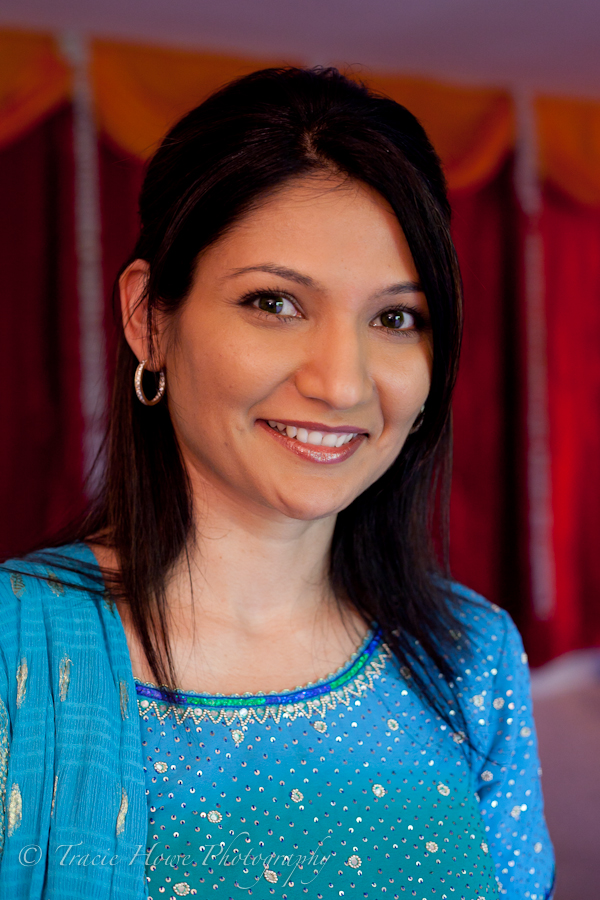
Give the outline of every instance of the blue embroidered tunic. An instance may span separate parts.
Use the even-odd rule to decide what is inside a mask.
[[[528,696],[526,663],[518,635],[507,615],[471,596],[475,603],[476,657],[460,675],[473,733],[483,739],[484,752],[477,765],[470,765],[462,734],[452,731],[425,709],[411,689],[409,670],[397,671],[379,634],[371,632],[353,659],[331,677],[297,691],[225,697],[194,693],[179,694],[173,703],[154,686],[136,682],[149,810],[147,873],[151,899],[192,895],[225,897],[336,898],[342,896],[486,900],[502,896],[540,900],[547,895],[551,879],[551,850],[543,820],[536,751]]]
[[[96,593],[64,586],[56,573],[20,563],[21,577],[0,568],[0,603],[10,626],[0,645],[0,843],[4,842],[0,887],[14,898],[134,900],[183,897],[328,898],[340,897],[490,900],[548,900],[553,886],[553,854],[544,821],[526,661],[520,638],[508,615],[463,587],[451,585],[471,648],[456,634],[459,690],[477,752],[469,749],[461,732],[447,727],[412,691],[410,670],[399,671],[375,627],[346,666],[315,684],[284,693],[219,696],[187,692],[170,699],[157,688],[134,680],[118,611],[98,594],[99,573],[89,549],[79,545],[62,551],[88,563]],[[95,870],[87,868],[93,850],[100,861]]]

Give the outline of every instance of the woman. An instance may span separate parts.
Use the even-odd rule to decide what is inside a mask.
[[[419,123],[405,109],[330,71],[286,69],[257,72],[216,93],[172,128],[150,164],[140,198],[141,236],[119,279],[123,326],[109,426],[104,486],[88,517],[54,548],[4,564],[0,597],[6,624],[0,680],[4,731],[6,826],[0,884],[13,897],[59,898],[224,897],[296,897],[544,898],[552,891],[552,852],[543,817],[525,658],[519,637],[507,614],[449,580],[437,560],[428,528],[434,504],[443,524],[450,451],[449,407],[460,342],[460,286],[441,166]]]

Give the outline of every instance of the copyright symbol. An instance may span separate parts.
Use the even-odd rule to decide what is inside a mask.
[[[31,844],[32,845],[27,845],[20,850],[18,858],[21,865],[26,866],[32,866],[36,865],[40,862],[42,855],[42,850],[39,845]]]

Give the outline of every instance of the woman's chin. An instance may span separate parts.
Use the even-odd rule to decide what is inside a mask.
[[[352,501],[353,497],[324,497],[322,492],[312,497],[308,491],[301,496],[280,495],[272,504],[279,512],[288,518],[303,521],[310,521],[322,519],[334,516],[349,505]]]

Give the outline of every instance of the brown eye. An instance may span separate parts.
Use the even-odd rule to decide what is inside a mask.
[[[388,310],[380,315],[379,318],[382,326],[394,330],[405,330],[414,327],[415,321],[413,316],[408,312],[401,310]]]
[[[297,310],[289,299],[281,295],[274,295],[264,294],[255,299],[253,305],[262,311],[276,315],[297,316]]]
[[[281,313],[284,306],[283,298],[262,297],[258,299],[257,304],[258,308],[266,312],[275,313]]]

